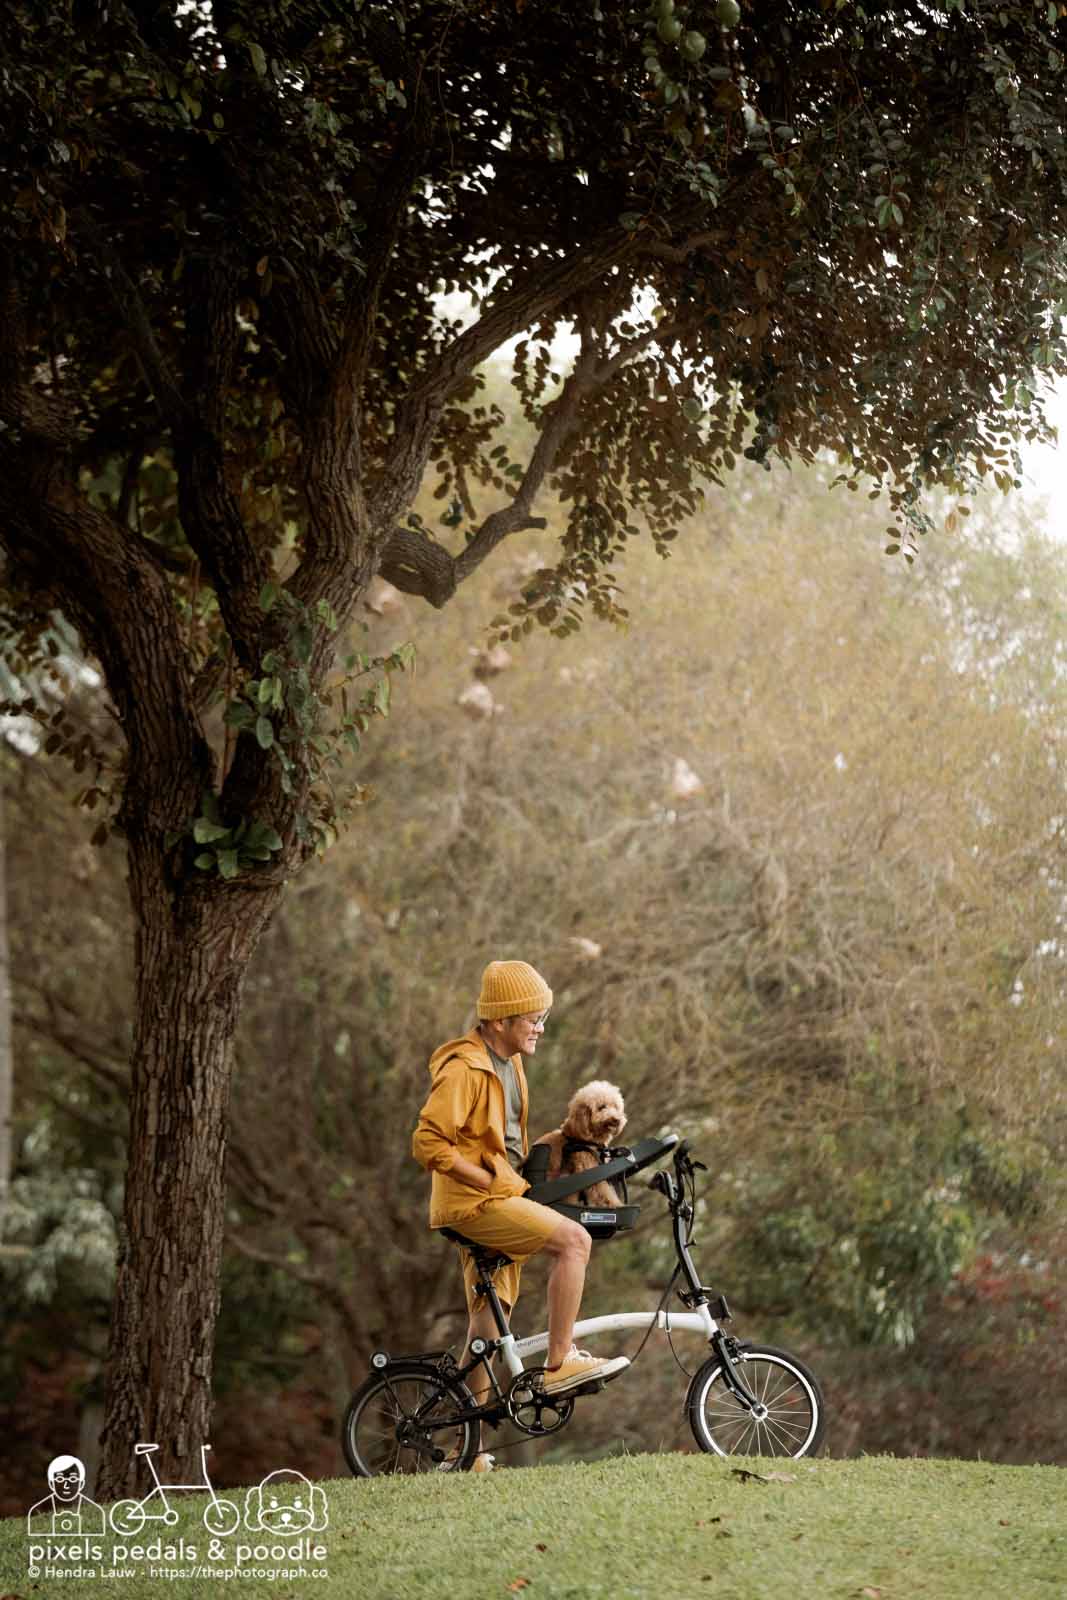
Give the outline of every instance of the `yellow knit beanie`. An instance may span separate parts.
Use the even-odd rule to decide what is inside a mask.
[[[484,970],[477,1008],[478,1019],[490,1020],[547,1010],[551,1007],[553,999],[552,991],[538,972],[525,961],[492,961]]]

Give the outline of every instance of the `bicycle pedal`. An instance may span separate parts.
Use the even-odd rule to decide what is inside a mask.
[[[569,1395],[577,1397],[599,1393],[605,1386],[607,1379],[593,1379],[576,1388],[566,1391]]]

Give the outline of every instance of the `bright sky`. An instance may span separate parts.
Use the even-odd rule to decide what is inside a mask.
[[[1059,385],[1055,398],[1049,405],[1049,418],[1059,429],[1060,441],[1058,446],[1023,447],[1024,492],[1046,500],[1046,527],[1055,537],[1067,543],[1067,381]]]

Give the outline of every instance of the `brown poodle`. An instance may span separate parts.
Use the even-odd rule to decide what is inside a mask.
[[[602,1152],[612,1145],[627,1124],[622,1092],[613,1084],[600,1080],[595,1080],[581,1087],[571,1099],[565,1120],[559,1128],[541,1137],[535,1144],[549,1146],[548,1179],[589,1170],[602,1164],[609,1158]],[[609,1182],[597,1182],[581,1193],[583,1203],[590,1206],[617,1207],[623,1200]]]

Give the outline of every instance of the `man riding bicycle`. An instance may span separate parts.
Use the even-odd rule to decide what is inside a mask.
[[[613,1377],[629,1365],[628,1358],[597,1359],[573,1347],[573,1328],[580,1306],[592,1240],[584,1227],[523,1196],[530,1186],[516,1171],[527,1154],[528,1091],[522,1057],[533,1058],[552,1003],[552,992],[540,974],[525,961],[493,961],[485,968],[477,1005],[478,1025],[467,1034],[444,1044],[430,1057],[431,1092],[421,1111],[412,1142],[413,1155],[432,1175],[430,1227],[450,1227],[467,1238],[512,1258],[496,1275],[495,1289],[508,1315],[516,1304],[522,1262],[543,1249],[551,1258],[548,1286],[549,1345],[543,1390],[550,1395],[564,1393],[593,1379]],[[470,1254],[464,1254],[463,1273],[469,1320],[467,1344],[477,1337],[491,1339],[497,1334],[488,1303],[475,1293],[476,1269]],[[474,1470],[487,1470],[492,1458],[479,1456]],[[486,1374],[475,1397],[481,1401],[490,1384]]]

